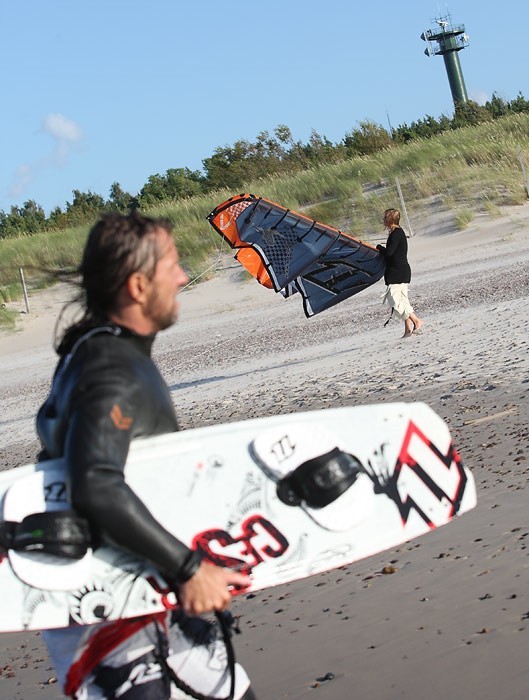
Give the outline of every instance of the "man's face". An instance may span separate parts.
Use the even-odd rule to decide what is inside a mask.
[[[150,282],[150,286],[144,310],[145,315],[151,320],[155,332],[166,329],[176,322],[178,315],[179,305],[176,297],[180,290],[189,280],[186,274],[179,264],[179,256],[171,235],[165,229],[159,228],[157,234],[162,254],[156,266],[154,276]]]

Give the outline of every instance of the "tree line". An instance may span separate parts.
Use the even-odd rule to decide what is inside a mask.
[[[230,146],[218,147],[211,156],[203,160],[203,172],[185,167],[168,169],[164,174],[151,175],[138,193],[134,195],[124,191],[118,182],[112,184],[107,198],[95,193],[72,190],[73,198],[62,208],[57,206],[47,217],[41,206],[33,200],[28,200],[21,206],[12,205],[9,212],[0,211],[0,239],[35,234],[41,231],[65,229],[89,223],[104,212],[115,211],[124,213],[136,208],[148,209],[167,200],[181,199],[225,188],[239,190],[245,183],[267,176],[291,173],[323,164],[328,164],[356,156],[365,156],[393,146],[405,144],[418,138],[429,138],[446,131],[476,125],[514,113],[529,112],[529,103],[520,92],[510,103],[495,94],[482,106],[473,101],[457,104],[452,118],[442,115],[437,119],[431,116],[389,130],[374,122],[367,120],[359,122],[358,127],[349,132],[336,144],[313,130],[308,142],[295,141],[290,129],[284,125],[277,126],[271,135],[268,131],[261,132],[254,142],[239,140]]]

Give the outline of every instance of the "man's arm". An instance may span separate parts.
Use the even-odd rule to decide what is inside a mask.
[[[90,388],[80,392],[73,402],[65,444],[65,453],[70,475],[70,495],[72,506],[88,519],[95,532],[102,540],[122,547],[150,561],[159,569],[180,583],[189,579],[200,565],[201,555],[191,550],[162,527],[125,481],[124,468],[133,432],[134,420],[141,420],[137,413],[137,398],[131,385],[122,381],[114,374],[94,383]],[[115,419],[117,405],[123,422]],[[133,418],[129,428],[126,418]],[[141,410],[150,411],[148,405]]]

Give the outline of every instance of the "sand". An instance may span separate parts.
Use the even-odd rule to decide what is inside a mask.
[[[216,277],[182,293],[180,322],[158,338],[154,353],[172,392],[183,428],[277,413],[399,400],[428,402],[450,425],[456,446],[477,479],[478,507],[447,526],[403,546],[336,571],[234,600],[232,608],[242,634],[234,638],[239,660],[247,667],[260,700],[311,697],[334,700],[374,697],[441,700],[447,697],[513,700],[529,695],[529,671],[526,654],[529,632],[529,519],[527,512],[529,369],[529,205],[505,209],[498,218],[477,217],[465,231],[456,231],[449,216],[440,212],[414,224],[415,234],[409,241],[413,278],[409,297],[425,323],[421,334],[402,340],[403,324],[393,320],[384,328],[389,310],[381,305],[383,283],[307,321],[298,298],[285,300],[244,277],[230,255],[220,255]],[[38,449],[33,426],[35,413],[48,389],[54,359],[51,342],[55,317],[70,291],[62,285],[30,299],[30,314],[21,312],[18,332],[0,334],[1,375],[0,468],[5,469],[33,460]],[[46,699],[62,697],[38,634],[0,635],[0,698]],[[391,563],[394,574],[382,572]]]

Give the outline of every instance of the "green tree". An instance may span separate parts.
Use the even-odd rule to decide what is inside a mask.
[[[392,130],[392,140],[396,143],[402,144],[403,143],[407,143],[415,138],[416,134],[414,130],[413,125],[409,125],[406,123],[400,125]]]
[[[451,126],[451,121],[449,117],[443,114],[439,119],[439,123],[440,131],[442,132],[450,130]]]
[[[515,113],[529,112],[529,103],[523,96],[520,91],[517,96],[514,100],[510,102],[510,110]]]
[[[504,116],[508,114],[510,110],[509,104],[500,97],[495,93],[493,93],[491,100],[486,102],[484,106],[489,112],[494,120],[495,119]]]
[[[389,132],[383,126],[367,120],[359,122],[359,128],[347,133],[343,140],[348,155],[369,155],[380,151],[391,146],[392,142]]]
[[[237,189],[242,187],[245,182],[258,178],[290,171],[310,166],[310,161],[305,153],[306,147],[300,143],[295,143],[290,129],[285,125],[280,124],[274,130],[272,135],[267,130],[259,133],[254,143],[246,140],[238,140],[231,146],[218,147],[211,157],[204,159],[203,164],[206,175],[206,186],[208,190],[223,188]]]
[[[44,211],[41,206],[33,200],[28,200],[20,207],[12,205],[8,214],[4,212],[0,212],[0,237],[4,238],[35,234],[46,228],[46,219]]]
[[[126,213],[129,211],[133,201],[133,196],[127,192],[123,190],[121,186],[118,182],[114,182],[111,186],[109,196],[106,205],[110,210],[122,213]]]
[[[48,224],[49,228],[58,229],[58,230],[66,228],[68,225],[68,218],[66,213],[62,211],[60,207],[56,206],[50,213],[48,220]]]
[[[33,200],[27,200],[18,211],[23,223],[23,227],[26,233],[33,234],[38,232],[44,229],[46,224],[46,218],[43,208]]]
[[[18,235],[17,231],[12,229],[10,217],[7,213],[0,209],[0,239],[8,238],[14,236]]]
[[[305,144],[299,142],[293,146],[288,156],[292,162],[303,167],[313,167],[313,166],[336,161],[340,154],[340,150],[325,136],[320,134],[313,129],[309,141]]]
[[[78,190],[73,190],[73,198],[72,203],[66,202],[66,220],[68,226],[82,225],[92,221],[98,217],[106,208],[104,199],[99,195],[90,191],[84,193]]]
[[[235,189],[239,189],[247,178],[248,170],[247,162],[250,160],[251,144],[247,141],[243,140],[239,140],[232,146],[218,147],[210,157],[203,160],[203,164],[206,175],[207,188],[211,190],[224,188]]]
[[[164,175],[159,174],[150,176],[147,182],[140,191],[138,198],[141,206],[150,206],[164,200],[173,199],[180,199],[196,195],[202,193],[204,189],[204,178],[199,171],[192,171],[187,168],[174,168],[166,171]]]
[[[466,102],[456,102],[454,116],[452,123],[452,129],[462,128],[466,126],[475,126],[484,122],[489,121],[493,118],[487,108],[480,105],[474,101],[470,100]]]

